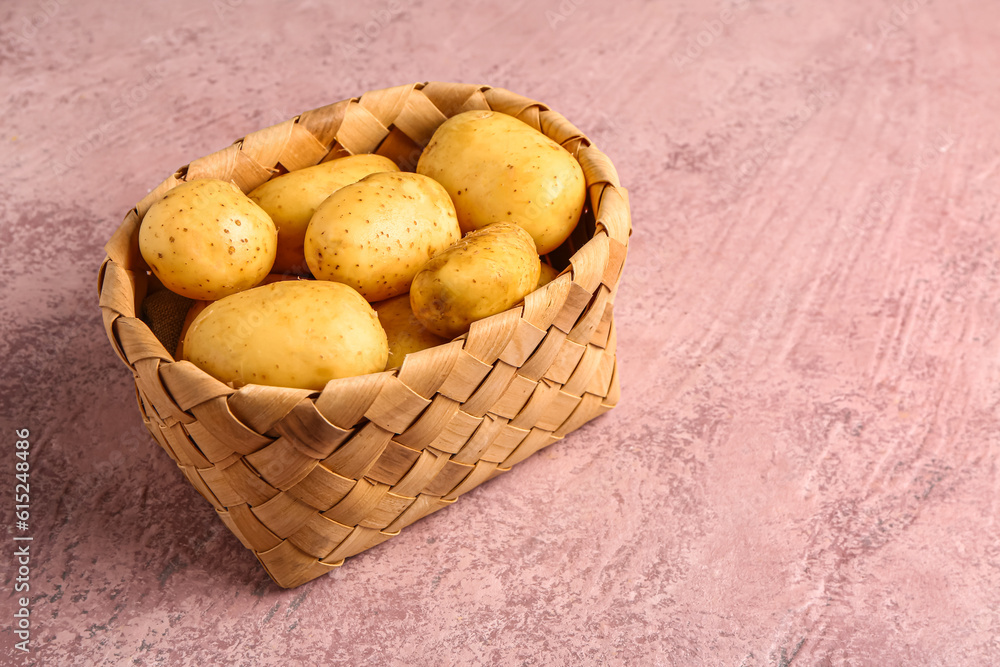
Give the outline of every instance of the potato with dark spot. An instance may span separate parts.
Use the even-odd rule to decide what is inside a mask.
[[[467,331],[473,322],[504,311],[514,306],[537,287],[540,273],[540,260],[530,234],[515,222],[498,222],[471,233],[452,246],[433,257],[414,278],[410,291],[411,306],[414,314],[424,327],[437,335],[450,339]]]
[[[343,284],[323,281],[300,280],[278,282],[251,289],[219,300],[207,306],[190,325],[183,340],[184,357],[210,375],[235,387],[254,384],[321,390],[329,380],[382,371],[389,355],[386,336],[373,309],[358,292]]]
[[[277,229],[277,252],[273,268],[274,272],[304,274],[308,272],[303,247],[307,226],[317,207],[332,193],[373,173],[399,171],[397,165],[388,158],[372,154],[360,154],[336,159],[317,165],[293,171],[273,178],[250,192],[248,196],[263,208],[271,217]]]
[[[467,232],[497,221],[515,220],[531,233],[540,254],[547,254],[563,243],[576,226],[581,216],[586,196],[585,178],[579,162],[564,148],[550,138],[519,119],[501,112],[478,110],[455,115],[439,126],[419,158],[416,172],[432,177],[443,185],[454,201],[462,231]]]
[[[449,341],[427,330],[413,314],[408,293],[384,301],[372,304],[388,339],[389,354],[386,366],[387,370],[401,366],[406,355],[443,344]]]
[[[307,229],[304,246],[306,260],[312,274],[318,279],[342,282],[356,289],[371,302],[381,301],[407,292],[413,277],[429,258],[462,238],[453,203],[444,188],[432,179],[413,173],[374,173],[335,192],[318,207]]]
[[[274,262],[276,247],[276,229],[269,216],[232,183],[211,179],[199,179],[177,185],[150,207],[143,218],[139,233],[140,252],[152,271],[165,287],[180,295],[197,300],[215,300],[250,288],[258,284],[269,272]]]

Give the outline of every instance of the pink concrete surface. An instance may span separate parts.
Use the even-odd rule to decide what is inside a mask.
[[[0,7],[0,164],[4,181],[0,203],[0,415],[3,427],[2,665],[1000,665],[1000,220],[997,212],[1000,171],[999,4],[982,0],[698,1],[322,2],[9,0]],[[276,587],[142,428],[130,375],[104,337],[95,291],[103,244],[132,205],[174,169],[253,130],[367,90],[427,79],[488,83],[545,101],[584,129],[614,162],[631,193],[635,231],[616,310],[623,399],[616,410],[318,581],[288,592]],[[31,653],[14,649],[15,535],[30,535]],[[31,429],[30,529],[19,533],[13,524],[15,428]]]

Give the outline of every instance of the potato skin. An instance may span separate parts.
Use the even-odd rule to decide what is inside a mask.
[[[184,359],[183,344],[186,333],[194,319],[209,305],[214,302],[203,300],[197,300],[192,303],[186,315],[182,326],[180,335],[174,357],[178,359]],[[270,284],[276,282],[294,280],[302,280],[306,279],[296,275],[282,274],[276,274],[272,273],[267,275],[259,284],[258,286]]]
[[[317,208],[305,235],[305,256],[309,267],[315,278],[346,283],[356,289],[372,303],[406,293],[415,274],[431,256],[460,239],[461,235],[453,203],[442,186],[426,176],[405,172],[373,174],[334,193]]]
[[[372,305],[387,336],[389,352],[385,370],[400,367],[406,355],[415,352],[443,344],[449,341],[425,329],[412,312],[409,294],[403,294]]]
[[[547,263],[541,262],[539,279],[536,288],[539,288],[547,284],[553,280],[559,275],[559,271]]]
[[[139,233],[140,252],[152,271],[165,287],[180,295],[197,300],[215,300],[253,287],[267,275],[274,261],[276,246],[276,231],[273,223],[265,212],[231,183],[212,179],[198,179],[178,185],[151,206],[143,218]]]
[[[301,280],[277,282],[235,294],[210,304],[191,323],[183,342],[183,351],[186,359],[216,378],[237,387],[252,383],[266,385],[321,390],[329,380],[382,371],[388,356],[386,336],[373,309],[356,291],[341,283]]]
[[[469,111],[451,117],[438,128],[419,159],[416,171],[442,183],[454,201],[462,231],[467,232],[497,221],[515,220],[531,233],[540,254],[547,254],[562,244],[574,229],[581,215],[586,195],[585,178],[578,161],[555,141],[520,120],[500,112],[488,111]]]
[[[308,268],[304,256],[303,243],[308,224],[317,207],[332,193],[373,173],[384,172],[398,172],[400,168],[391,160],[382,156],[371,154],[361,154],[340,158],[278,176],[262,184],[247,195],[272,217],[277,230],[277,250],[272,272],[306,275]]]
[[[414,278],[410,291],[411,308],[424,328],[449,340],[463,333],[476,321],[511,308],[537,287],[540,273],[540,261],[531,237],[523,228],[512,222],[498,222],[466,235],[462,240],[433,257]]]

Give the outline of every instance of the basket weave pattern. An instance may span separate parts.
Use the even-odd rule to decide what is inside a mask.
[[[545,105],[496,87],[428,82],[380,90],[311,111],[242,138],[226,149],[191,162],[157,187],[130,212],[107,245],[99,278],[100,304],[108,337],[120,357],[133,370],[140,410],[151,434],[247,549],[251,549],[277,584],[292,588],[324,574],[349,557],[397,535],[407,525],[454,502],[461,494],[492,478],[614,406],[619,398],[612,306],[626,255],[631,226],[626,194],[610,161],[573,125]],[[410,171],[436,128],[450,116],[473,109],[491,109],[515,116],[559,142],[581,162],[587,181],[590,211],[560,253],[568,266],[554,282],[528,295],[522,305],[474,324],[468,333],[447,344],[409,355],[398,370],[332,381],[321,392],[255,385],[233,389],[185,361],[176,361],[137,315],[149,283],[148,270],[138,251],[138,227],[150,205],[179,183],[199,178],[228,179],[247,193],[274,175],[356,153],[381,153]]]

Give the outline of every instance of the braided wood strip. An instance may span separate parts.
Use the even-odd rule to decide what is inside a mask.
[[[99,276],[100,304],[108,337],[118,355],[133,370],[140,410],[150,433],[246,548],[251,549],[277,584],[292,588],[328,572],[348,558],[393,536],[418,519],[454,503],[460,495],[499,474],[614,406],[619,399],[613,302],[627,252],[631,226],[627,195],[612,164],[577,128],[547,106],[499,88],[433,82],[379,90],[314,110],[244,137],[228,147],[180,168],[134,207],[109,242]],[[398,370],[329,382],[322,392],[252,385],[233,390],[186,361],[175,361],[137,315],[150,275],[138,251],[138,227],[150,205],[179,183],[196,178],[223,178],[249,191],[272,176],[350,154],[376,152],[411,170],[435,129],[450,116],[471,109],[492,109],[516,116],[559,142],[580,161],[587,179],[591,213],[553,257],[569,266],[555,281],[528,295],[521,306],[474,324],[468,333],[447,344],[409,355]]]

